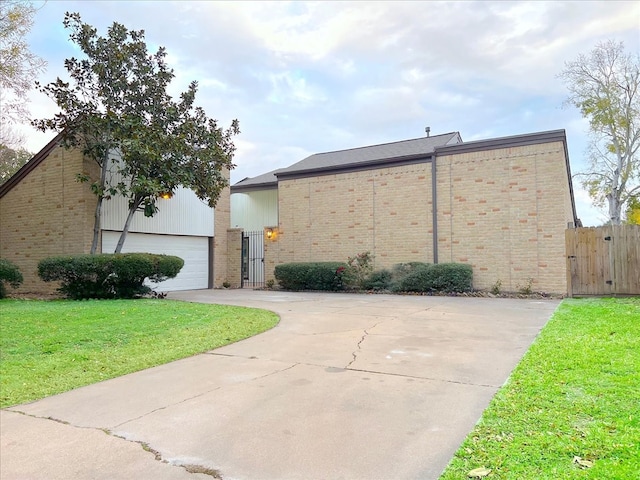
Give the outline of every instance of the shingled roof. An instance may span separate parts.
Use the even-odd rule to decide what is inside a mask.
[[[272,171],[256,177],[246,178],[232,186],[232,192],[236,193],[253,189],[276,188],[278,179],[295,176],[301,176],[333,173],[338,171],[366,169],[386,166],[390,164],[398,165],[405,162],[420,161],[432,156],[436,148],[461,143],[462,139],[458,132],[451,133],[376,145],[323,153],[314,154],[288,167]]]
[[[258,189],[262,190],[272,188],[277,188],[277,180],[276,173],[282,169],[277,169],[255,177],[247,177],[231,186],[232,193],[236,193]]]
[[[391,163],[396,164],[405,161],[417,160],[430,157],[437,147],[454,144],[462,142],[460,134],[456,131],[451,133],[396,142],[311,155],[287,168],[277,171],[276,176],[280,178],[310,174],[331,173],[341,170],[348,170],[381,166]]]

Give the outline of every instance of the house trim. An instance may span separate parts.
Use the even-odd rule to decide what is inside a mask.
[[[464,153],[498,149],[547,143],[555,141],[563,141],[566,145],[566,133],[564,129],[558,130],[495,138],[484,140],[464,142],[457,144],[435,147],[436,155],[444,155]]]
[[[12,176],[4,183],[0,187],[0,198],[4,197],[8,192],[18,184],[43,161],[47,158],[52,151],[59,145],[63,137],[62,134],[58,134],[42,149],[36,154]]]
[[[277,180],[276,182],[267,182],[263,183],[244,186],[242,185],[235,185],[231,186],[231,193],[242,193],[254,191],[273,190],[277,190],[278,186]]]
[[[378,169],[418,164],[431,162],[433,159],[433,153],[426,154],[422,154],[376,160],[354,164],[340,165],[328,167],[323,167],[300,170],[292,172],[280,172],[275,174],[279,180],[286,180],[310,177],[311,176],[322,176],[336,174],[357,172]]]
[[[435,155],[449,155],[500,149],[507,148],[556,142],[562,142],[563,146],[568,179],[574,228],[575,227],[582,224],[577,216],[571,173],[569,157],[566,138],[566,131],[563,129],[555,130],[512,136],[476,141],[466,142],[458,144],[448,145],[435,148]]]

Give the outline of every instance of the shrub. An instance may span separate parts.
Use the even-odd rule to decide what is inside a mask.
[[[430,265],[425,264],[416,266],[398,282],[396,290],[400,291],[415,292],[463,292],[472,290],[472,270],[471,266],[465,264],[447,263]]]
[[[347,270],[347,265],[342,262],[316,262],[312,263],[290,263],[278,265],[275,268],[274,274],[281,288],[294,291],[309,290],[335,291],[344,289],[344,277]]]
[[[7,284],[16,289],[23,281],[23,277],[18,267],[7,259],[0,258],[0,298],[5,298],[6,294],[6,286]]]
[[[393,280],[393,274],[390,270],[384,269],[382,270],[374,271],[368,278],[364,280],[363,284],[363,288],[367,290],[373,290],[378,291],[383,290],[387,290],[391,289],[392,284]]]
[[[133,298],[148,293],[152,290],[144,284],[145,279],[155,283],[175,277],[184,265],[184,261],[180,257],[143,253],[79,255],[72,256],[50,257],[41,261],[38,266],[38,274],[43,281],[60,281],[61,285],[58,290],[68,298],[76,299],[97,298]]]
[[[532,291],[533,278],[530,277],[525,280],[525,282],[523,285],[517,284],[516,287],[517,288],[519,293],[524,295],[528,295],[532,294],[533,289]]]
[[[345,284],[357,288],[364,288],[365,281],[369,278],[373,271],[373,257],[369,251],[357,254],[355,257],[348,257],[347,264],[348,265],[344,280]]]

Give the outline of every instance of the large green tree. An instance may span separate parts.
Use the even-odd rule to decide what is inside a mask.
[[[590,166],[586,171],[578,173],[596,206],[607,206],[610,224],[621,224],[625,204],[640,192],[640,159],[638,152],[640,143],[640,54],[626,54],[623,44],[611,40],[599,44],[587,55],[579,55],[576,60],[566,63],[560,77],[564,80],[569,92],[568,103],[580,109],[583,116],[589,121],[591,138],[589,148]]]
[[[99,179],[79,173],[79,180],[90,182],[91,189],[97,196],[92,253],[97,249],[103,200],[121,194],[128,199],[129,211],[115,252],[121,251],[132,217],[139,211],[150,217],[158,211],[157,200],[162,193],[172,192],[180,185],[192,190],[213,208],[227,182],[224,171],[233,168],[232,159],[235,148],[231,138],[239,132],[238,123],[235,119],[228,129],[220,128],[216,120],[208,118],[203,109],[194,105],[198,85],[194,81],[177,101],[166,92],[175,74],[166,64],[166,51],[162,47],[152,54],[148,52],[143,31],[131,31],[119,23],[113,23],[105,36],[99,36],[95,28],[83,22],[78,13],[66,13],[63,26],[71,31],[70,39],[77,44],[84,55],[83,59],[69,58],[64,63],[72,82],[66,82],[60,79],[39,88],[56,102],[61,111],[52,118],[33,121],[34,125],[43,130],[52,129],[62,132],[64,145],[70,148],[82,148],[85,155],[96,162],[100,170]]]

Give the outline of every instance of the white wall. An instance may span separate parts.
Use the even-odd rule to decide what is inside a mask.
[[[170,200],[158,199],[158,212],[152,217],[145,217],[142,211],[136,212],[132,220],[129,231],[132,232],[204,236],[209,237],[214,236],[214,209],[210,208],[205,202],[198,199],[193,191],[179,187]],[[102,217],[102,229],[109,230],[122,231],[128,212],[128,201],[123,197],[119,195],[103,202]],[[111,184],[116,184],[122,177],[114,173],[111,180]]]
[[[278,193],[277,189],[271,189],[267,190],[260,190],[231,194],[231,228],[242,228],[246,231],[257,231],[262,229],[267,226],[278,226]]]
[[[130,232],[170,234],[179,235],[214,236],[214,210],[201,200],[190,190],[179,188],[170,200],[158,199],[158,212],[152,217],[145,217],[143,211],[136,212],[131,223]],[[106,230],[122,230],[128,211],[127,201],[122,196],[117,196],[103,203],[102,222],[102,228]]]

